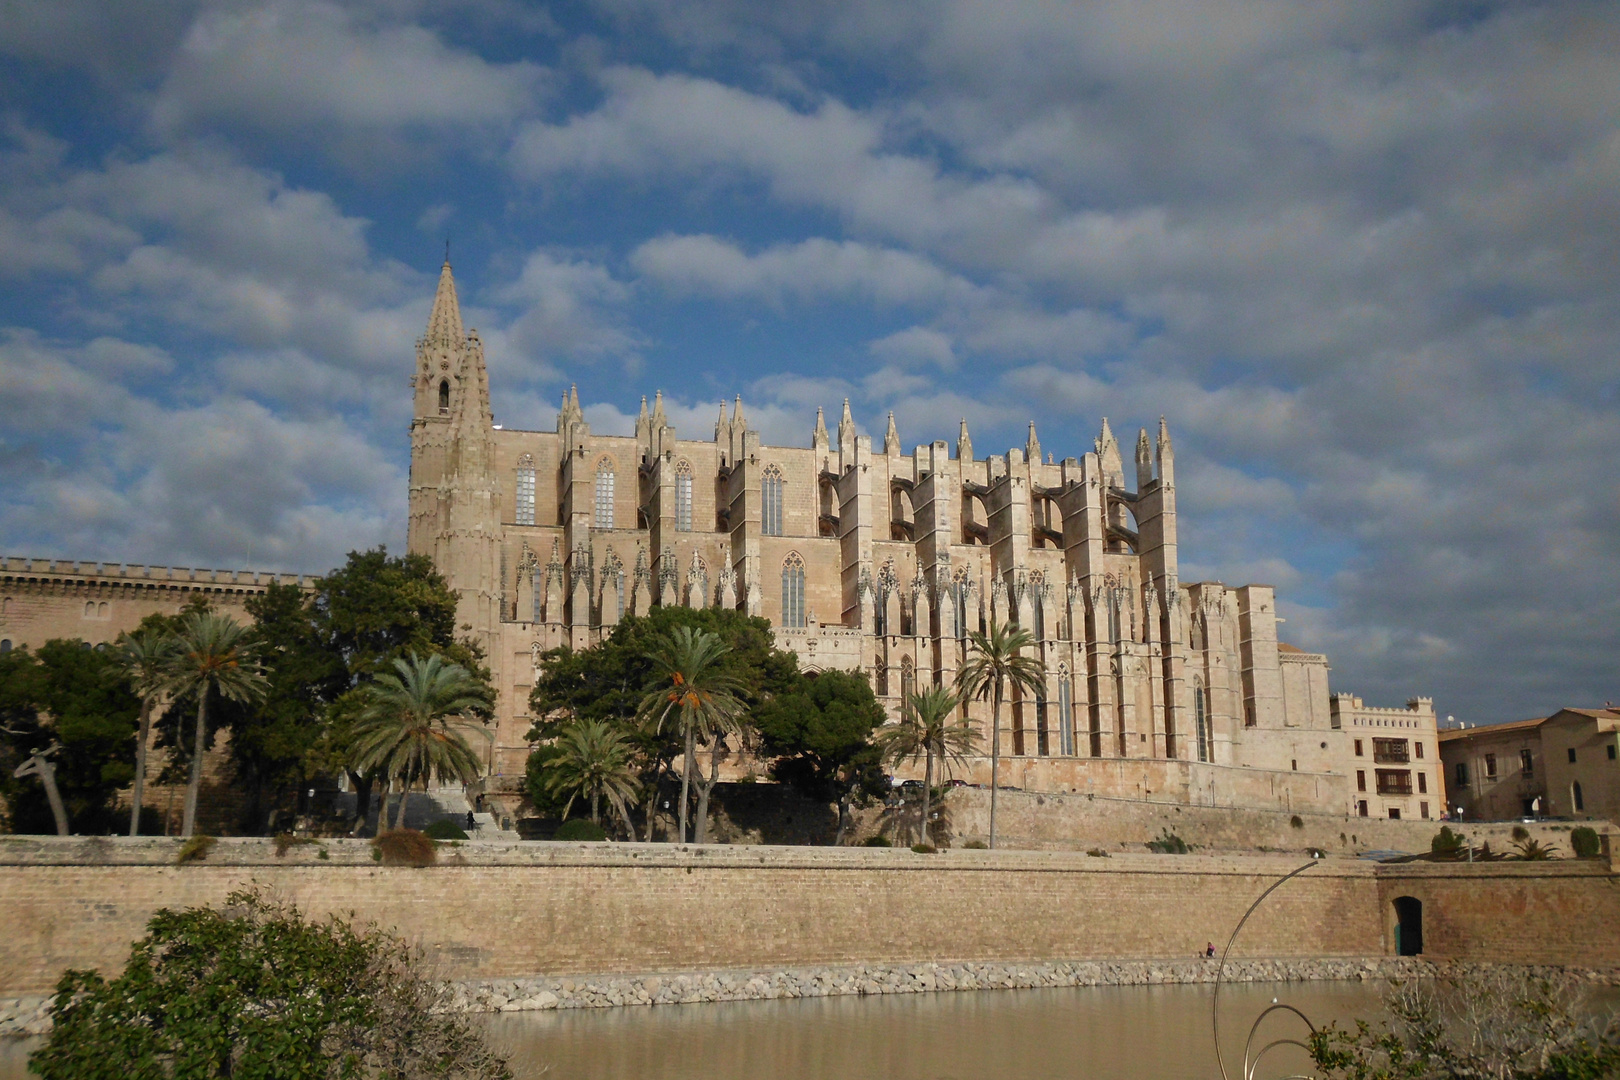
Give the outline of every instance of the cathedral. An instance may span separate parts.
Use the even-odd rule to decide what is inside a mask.
[[[1044,453],[1032,423],[1024,446],[978,457],[964,421],[955,436],[904,449],[891,415],[880,446],[857,432],[846,401],[833,428],[818,409],[806,447],[770,447],[750,427],[742,400],[721,407],[712,433],[682,438],[665,414],[661,393],[643,404],[632,436],[593,434],[571,390],[551,431],[514,430],[494,424],[481,339],[463,325],[448,263],[415,362],[407,548],[430,556],[460,597],[462,626],[486,648],[499,693],[497,732],[490,759],[492,789],[518,785],[527,755],[528,697],[543,652],[561,646],[588,648],[625,618],[661,605],[722,606],[766,618],[806,672],[841,669],[863,672],[892,717],[914,687],[950,683],[967,658],[969,632],[1010,621],[1031,631],[1047,675],[1044,690],[1003,706],[1001,783],[1026,789],[1226,806],[1345,813],[1355,806],[1346,733],[1329,698],[1327,659],[1279,642],[1272,587],[1181,581],[1178,570],[1174,449],[1166,422],[1138,434],[1129,461],[1105,419],[1090,449],[1077,457]],[[988,751],[989,704],[964,707]],[[965,780],[988,782],[988,760],[971,760]]]

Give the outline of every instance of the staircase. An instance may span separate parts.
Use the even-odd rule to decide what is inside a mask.
[[[430,789],[426,792],[411,792],[406,811],[406,826],[420,830],[439,820],[448,820],[467,831],[471,840],[490,840],[515,841],[521,838],[517,831],[500,829],[493,814],[488,812],[473,812],[473,829],[466,828],[467,816],[470,807],[463,786],[448,784]]]

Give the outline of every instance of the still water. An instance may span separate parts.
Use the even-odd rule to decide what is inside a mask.
[[[509,1055],[520,1080],[762,1080],[1049,1080],[1083,1078],[1114,1080],[1203,1080],[1219,1077],[1212,1049],[1209,986],[1034,989],[518,1013],[487,1018],[494,1044]],[[1222,1042],[1230,1077],[1241,1076],[1243,1045],[1253,1021],[1275,997],[1299,1008],[1319,1024],[1380,1015],[1380,985],[1354,983],[1228,985],[1221,990]],[[1269,1053],[1257,1076],[1277,1077],[1308,1071],[1302,1051]],[[25,1078],[26,1043],[0,1042],[0,1080]],[[1279,1037],[1300,1037],[1303,1025],[1273,1013],[1255,1047]]]

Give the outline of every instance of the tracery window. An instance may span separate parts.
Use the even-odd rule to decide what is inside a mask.
[[[1060,728],[1060,751],[1063,756],[1073,756],[1075,752],[1072,718],[1072,693],[1071,682],[1065,670],[1060,674],[1059,687],[1059,716],[1058,721]]]
[[[692,505],[693,483],[692,470],[689,463],[681,462],[677,467],[675,481],[675,514],[677,532],[692,532]]]
[[[784,482],[780,469],[772,464],[764,472],[762,480],[762,534],[777,536],[783,535],[783,508]]]
[[[519,458],[516,475],[515,522],[520,525],[535,525],[535,469],[532,455],[524,454]]]
[[[450,392],[448,380],[442,380],[439,387],[438,400],[438,410],[440,415],[448,415],[450,410]]]
[[[595,478],[595,504],[594,527],[600,529],[612,529],[614,525],[614,497],[615,477],[612,462],[605,458],[598,463]]]
[[[782,573],[782,625],[787,628],[803,628],[806,624],[805,597],[805,568],[801,557],[796,553],[791,553],[784,562]]]
[[[911,656],[904,656],[901,662],[901,699],[903,707],[908,707],[912,696],[916,691],[914,665]]]
[[[1195,712],[1194,718],[1197,746],[1198,758],[1199,762],[1209,762],[1209,745],[1205,690],[1200,680],[1194,679],[1193,691]]]

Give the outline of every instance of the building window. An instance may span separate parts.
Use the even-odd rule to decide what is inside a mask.
[[[1394,795],[1412,795],[1412,775],[1410,771],[1404,770],[1393,770],[1377,769],[1375,773],[1376,790],[1378,794],[1387,796]]]
[[[1363,745],[1363,741],[1360,739],[1354,739],[1354,754],[1359,757],[1364,756]]]
[[[1424,748],[1422,742],[1415,742],[1413,745],[1415,759],[1422,760],[1424,757]]]
[[[1494,779],[1497,775],[1497,768],[1496,755],[1488,753],[1484,755],[1485,759],[1485,774],[1487,779]]]
[[[1607,753],[1607,758],[1612,761],[1617,759],[1616,745],[1610,744],[1606,747]]]
[[[442,380],[439,387],[438,400],[438,411],[440,415],[448,415],[450,410],[450,392],[448,380]]]
[[[1466,762],[1457,762],[1455,766],[1455,781],[1458,786],[1466,786],[1468,783],[1468,771]]]
[[[677,466],[675,481],[675,514],[677,532],[692,532],[692,505],[693,483],[692,471],[689,464],[683,462]]]
[[[1430,819],[1430,814],[1429,803],[1425,801],[1420,803],[1420,817],[1425,820]]]
[[[1419,794],[1427,794],[1426,772],[1418,772],[1417,777]]]
[[[1205,691],[1200,681],[1195,679],[1193,691],[1195,710],[1194,722],[1199,762],[1209,762],[1209,745],[1206,705]]]
[[[783,499],[784,483],[781,472],[775,465],[766,468],[762,480],[762,519],[761,528],[764,535],[779,536],[783,535]]]
[[[0,639],[0,654],[8,653],[12,650],[13,646],[11,639]]]
[[[900,692],[902,705],[907,707],[915,691],[915,682],[914,665],[911,656],[904,656],[901,661]]]
[[[782,626],[789,628],[800,628],[806,626],[805,601],[805,585],[806,575],[803,561],[797,553],[792,553],[784,563],[782,573]]]
[[[615,476],[612,463],[605,459],[598,464],[595,477],[595,527],[599,529],[612,529],[614,525],[614,500]]]
[[[1072,723],[1072,698],[1071,683],[1067,675],[1062,675],[1059,682],[1059,706],[1060,746],[1062,756],[1074,756],[1074,737]]]
[[[1577,750],[1573,747],[1567,748],[1567,757],[1569,763],[1576,763],[1577,759]]]
[[[1521,774],[1526,777],[1532,777],[1534,773],[1533,758],[1530,749],[1520,749]]]
[[[1406,739],[1373,738],[1374,761],[1378,763],[1406,763],[1410,762],[1409,745]]]
[[[964,575],[955,579],[951,586],[955,609],[955,637],[959,640],[966,640],[969,629],[968,625],[967,604],[969,593],[968,581]]]
[[[532,456],[525,454],[519,458],[516,474],[515,522],[519,525],[535,525],[535,469]]]
[[[1578,780],[1572,784],[1572,797],[1575,811],[1584,811],[1584,802],[1582,786]]]
[[[1401,812],[1399,807],[1388,807],[1388,817],[1392,820],[1401,820]]]
[[[1356,776],[1357,788],[1358,792],[1366,792],[1366,775],[1365,770],[1356,770]]]
[[[1357,808],[1358,816],[1364,817],[1364,818],[1369,816],[1368,809],[1368,802],[1365,800],[1360,800],[1357,804]]]

